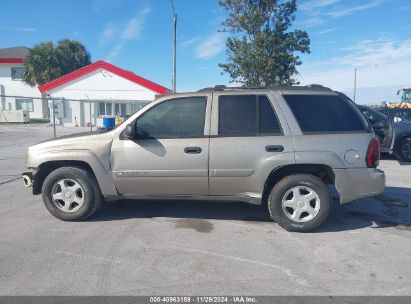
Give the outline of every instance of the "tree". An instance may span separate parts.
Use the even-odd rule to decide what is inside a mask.
[[[223,25],[222,31],[230,32],[232,36],[227,38],[226,45],[228,58],[227,62],[219,65],[224,71],[229,74],[232,82],[239,82],[246,86],[273,86],[298,84],[294,77],[298,72],[296,67],[301,64],[300,58],[295,52],[310,53],[310,40],[308,34],[304,31],[290,28],[295,18],[295,13],[297,9],[296,0],[281,1],[273,0],[219,0],[220,5],[229,11],[229,15]]]
[[[26,70],[23,76],[23,81],[31,86],[42,85],[91,63],[91,58],[90,54],[86,49],[84,45],[77,41],[68,39],[60,40],[57,45],[56,45],[51,42],[46,42],[40,43],[33,47],[25,59],[25,64]]]

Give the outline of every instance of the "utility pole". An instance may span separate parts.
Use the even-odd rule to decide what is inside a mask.
[[[176,93],[176,40],[177,22],[177,15],[175,12],[174,4],[174,0],[170,0],[173,12],[173,74],[172,87],[173,93]]]
[[[355,67],[354,70],[354,84],[353,99],[354,103],[356,101],[356,97],[357,81],[357,67]]]

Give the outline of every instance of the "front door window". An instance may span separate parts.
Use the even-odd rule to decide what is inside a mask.
[[[136,120],[136,133],[139,138],[187,138],[200,137],[204,136],[204,130],[206,106],[207,101],[205,97],[188,97],[168,100],[157,105],[149,110]]]

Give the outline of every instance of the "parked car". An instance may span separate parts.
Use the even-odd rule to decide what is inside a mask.
[[[399,159],[403,161],[410,162],[411,160],[411,110],[407,109],[388,109],[382,108],[378,110],[363,105],[358,106],[372,126],[377,137],[381,143],[381,152],[386,153],[392,153]]]
[[[141,199],[162,198],[225,200],[237,202],[245,202],[266,206],[273,220],[286,230],[305,232],[318,228],[327,218],[332,206],[327,185],[334,185],[339,194],[339,203],[344,204],[360,198],[381,194],[385,184],[385,173],[378,169],[380,145],[367,121],[356,106],[343,98],[337,93],[325,87],[314,85],[306,87],[290,87],[278,89],[260,88],[228,88],[221,86],[192,93],[176,94],[161,97],[140,110],[117,128],[105,133],[52,140],[32,146],[27,151],[27,165],[29,172],[24,173],[26,185],[33,186],[33,194],[42,194],[44,203],[49,212],[61,220],[69,221],[86,219],[98,209],[104,199],[134,198]]]

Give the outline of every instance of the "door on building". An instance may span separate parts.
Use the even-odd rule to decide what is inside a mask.
[[[113,177],[118,191],[122,194],[149,196],[156,195],[208,195],[208,178],[209,122],[211,103],[211,98],[206,92],[195,97],[179,98],[172,98],[157,104],[147,110],[132,123],[135,128],[136,137],[134,140],[119,138],[114,140],[112,148],[112,163]]]

